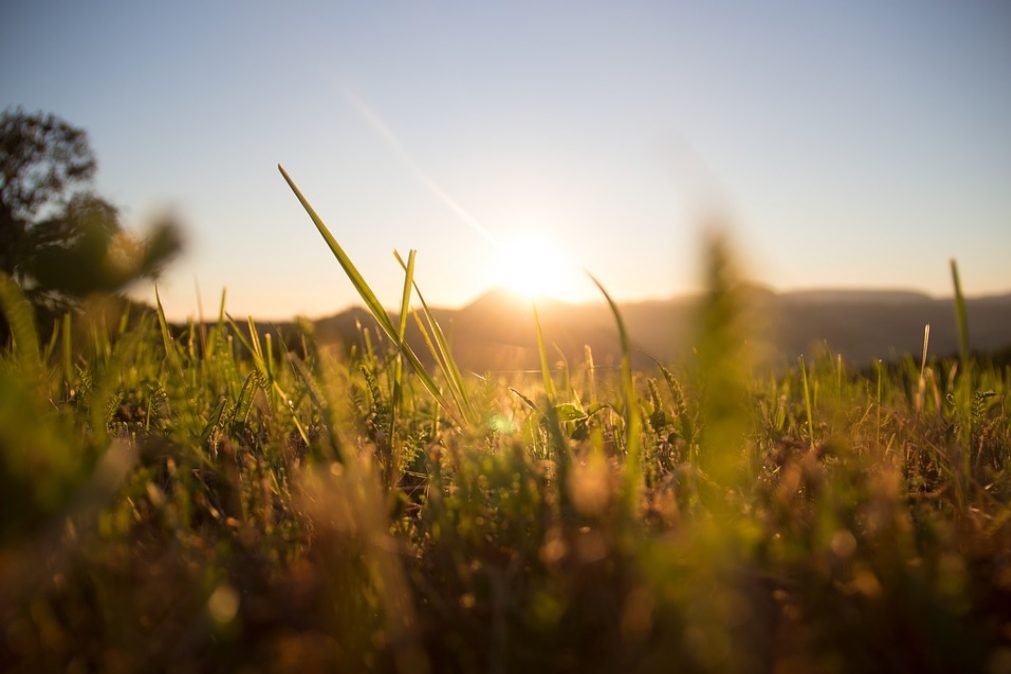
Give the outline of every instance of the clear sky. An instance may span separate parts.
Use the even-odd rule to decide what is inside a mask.
[[[587,266],[620,298],[664,297],[696,287],[700,207],[719,202],[753,277],[776,288],[888,286],[948,293],[947,258],[958,257],[967,293],[1011,290],[1011,2],[990,2],[508,2],[264,3],[242,2],[75,2],[5,2],[0,9],[0,104],[51,111],[88,130],[99,161],[98,188],[138,227],[152,211],[172,205],[186,224],[188,252],[160,282],[166,307],[175,318],[195,312],[195,278],[209,307],[227,285],[231,311],[273,318],[331,313],[357,301],[354,292],[274,167],[282,161],[385,302],[396,305],[402,280],[391,250],[419,249],[417,278],[431,303],[459,306],[531,262],[562,259],[544,289],[568,299],[590,299],[591,287],[569,270]]]

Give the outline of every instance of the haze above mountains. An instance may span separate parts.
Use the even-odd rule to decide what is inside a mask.
[[[747,291],[747,332],[761,361],[779,364],[825,344],[853,365],[867,365],[876,358],[893,359],[907,353],[920,354],[925,324],[930,324],[930,353],[935,356],[950,356],[959,350],[953,300],[905,290],[806,290],[779,292],[751,286]],[[538,367],[534,322],[529,301],[497,289],[458,309],[432,309],[450,340],[460,367],[479,372],[533,369]],[[694,319],[700,295],[658,300],[618,303],[632,341],[634,364],[644,366],[655,360],[670,362],[689,353],[695,332]],[[615,364],[620,356],[614,320],[605,304],[576,305],[542,299],[537,304],[546,341],[553,348],[553,359],[563,355],[571,363],[583,362],[585,344],[591,348],[597,365]],[[1011,293],[966,299],[971,349],[991,354],[1011,346]],[[360,342],[357,325],[376,327],[373,320],[364,309],[354,308],[314,321],[317,339],[323,344]],[[412,320],[409,324],[408,341],[420,356],[429,352]]]

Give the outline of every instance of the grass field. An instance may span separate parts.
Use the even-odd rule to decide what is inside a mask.
[[[291,344],[231,320],[223,300],[216,320],[172,331],[160,310],[110,319],[97,312],[69,315],[41,342],[29,306],[7,278],[0,295],[15,338],[0,360],[0,611],[0,669],[7,671],[279,671],[678,671],[723,672],[1011,671],[1011,374],[973,359],[961,313],[962,357],[947,362],[919,356],[857,372],[827,350],[782,373],[759,373],[749,366],[749,322],[728,252],[718,241],[707,251],[707,293],[697,320],[694,358],[633,372],[626,357],[621,370],[596,369],[590,352],[583,362],[555,363],[549,334],[540,335],[542,375],[481,378],[456,367],[450,343],[413,284],[415,255],[399,258],[406,278],[400,310],[390,317],[334,238],[291,184],[376,321],[349,352],[319,349],[308,329]],[[418,322],[431,352],[423,359],[403,343],[407,321]],[[616,309],[614,340],[627,339]]]

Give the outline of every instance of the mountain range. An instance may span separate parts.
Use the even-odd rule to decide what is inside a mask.
[[[921,353],[925,325],[930,324],[930,354],[946,357],[959,351],[954,302],[912,291],[872,290],[813,290],[778,292],[759,287],[747,287],[744,292],[747,319],[742,331],[753,344],[763,362],[784,362],[825,344],[853,365],[868,365],[874,358],[893,359],[907,353]],[[461,368],[478,372],[536,369],[539,365],[531,304],[504,291],[492,290],[460,309],[432,309],[447,336]],[[653,359],[669,363],[690,352],[701,296],[683,296],[668,299],[618,303],[630,336],[634,365],[648,365]],[[598,365],[615,364],[620,357],[617,330],[609,308],[603,304],[571,304],[547,300],[537,302],[537,309],[552,359],[578,363],[584,359],[584,345],[589,346]],[[1011,293],[966,299],[971,348],[982,353],[993,353],[1011,346]],[[353,308],[313,322],[319,343],[351,345],[362,341],[358,326],[369,327],[378,339],[379,329],[364,309]],[[421,357],[429,353],[413,320],[409,321],[408,341]]]

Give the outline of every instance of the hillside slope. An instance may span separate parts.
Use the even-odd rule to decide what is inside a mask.
[[[824,342],[854,364],[867,364],[875,358],[890,358],[907,353],[918,353],[922,347],[924,325],[931,324],[930,353],[948,356],[958,350],[953,301],[905,291],[816,290],[779,293],[757,288],[750,293],[755,345],[766,361],[788,360]],[[476,371],[523,369],[538,367],[533,319],[529,304],[502,291],[490,291],[462,309],[433,309],[449,338],[461,366]],[[647,364],[651,359],[670,360],[683,355],[690,346],[698,297],[684,297],[621,304],[621,310],[629,330],[637,364]],[[619,356],[613,319],[604,304],[576,305],[547,301],[537,304],[545,335],[557,358],[560,353],[572,362],[584,359],[584,345],[589,345],[598,364],[614,363]],[[993,353],[1011,343],[1011,294],[968,299],[967,304],[972,349]],[[356,324],[376,327],[366,312],[355,308],[315,322],[317,336],[322,343],[353,343],[359,340]],[[420,355],[428,352],[412,321],[407,338]]]

